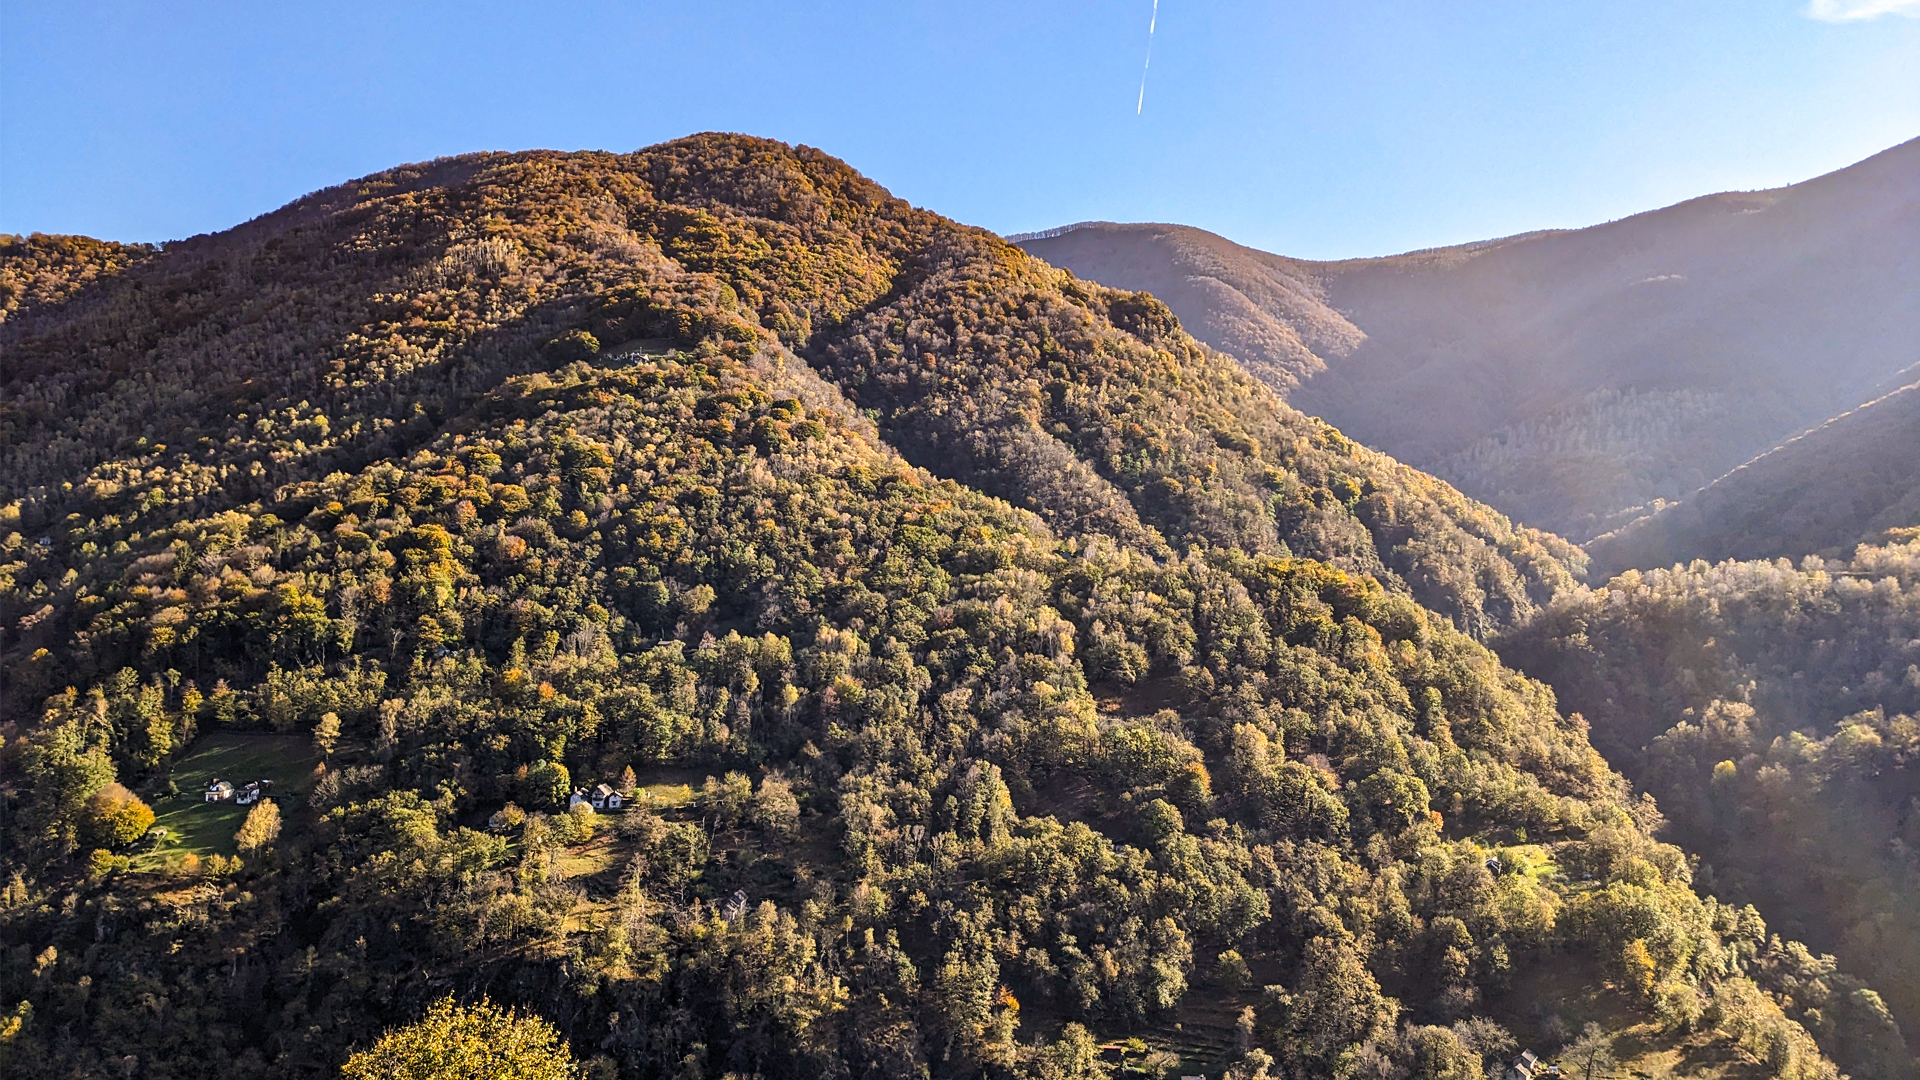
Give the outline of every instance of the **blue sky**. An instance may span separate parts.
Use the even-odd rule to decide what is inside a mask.
[[[501,3],[104,3],[0,4],[0,231],[74,232],[148,242],[225,228],[320,187],[402,162],[479,149],[632,148],[700,130],[738,130],[823,147],[916,204],[1007,233],[1085,219],[1180,221],[1259,247],[1312,258],[1376,254],[1613,218],[1716,190],[1773,186],[1826,172],[1920,134],[1920,0],[1492,0],[1449,4],[1359,0],[1161,0],[1143,110],[1135,112],[1152,0],[979,0],[969,3],[766,3],[747,0]]]

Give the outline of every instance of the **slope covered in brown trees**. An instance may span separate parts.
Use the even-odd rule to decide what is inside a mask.
[[[1898,1026],[1858,980],[1770,933],[1760,914],[1697,893],[1688,861],[1542,686],[1505,668],[1472,634],[1516,623],[1572,585],[1578,554],[1301,415],[1183,331],[1157,300],[1080,281],[987,234],[908,206],[821,152],[711,134],[627,154],[490,154],[412,165],[321,192],[252,222],[103,269],[0,326],[0,736],[0,1064],[9,1076],[335,1075],[354,1050],[426,1040],[445,997],[532,1009],[595,1077],[1102,1077],[1118,1069],[1473,1079],[1514,1049],[1604,1021],[1622,1051],[1660,1052],[1728,1076],[1910,1078]],[[227,760],[282,778],[232,835],[212,831],[201,791]],[[605,784],[634,800],[619,814],[570,809],[571,793]]]
[[[30,313],[38,307],[53,305],[105,276],[112,276],[153,251],[145,245],[124,245],[86,237],[36,235],[25,237],[0,235],[0,323]]]
[[[1656,500],[1676,501],[1750,458],[1912,380],[1920,329],[1920,140],[1819,178],[1776,190],[1714,195],[1591,228],[1540,233],[1384,258],[1310,263],[1243,248],[1211,234],[1179,226],[1090,224],[1023,242],[1029,251],[1103,284],[1154,291],[1203,340],[1233,354],[1298,407],[1520,519],[1580,541],[1621,526]]]

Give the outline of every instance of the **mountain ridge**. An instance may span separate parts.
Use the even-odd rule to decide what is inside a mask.
[[[1907,298],[1920,283],[1912,248],[1920,244],[1920,139],[1830,174],[1784,188],[1710,195],[1583,229],[1545,231],[1395,256],[1315,262],[1258,252],[1185,226],[1092,226],[1024,242],[1028,248],[1094,279],[1162,294],[1198,336],[1234,355],[1302,410],[1325,417],[1359,439],[1448,479],[1517,519],[1582,541],[1625,524],[1655,499],[1674,501],[1781,441],[1895,388],[1895,373],[1911,365],[1920,322]],[[1560,425],[1543,444],[1528,432],[1546,421]],[[1818,369],[1805,358],[1823,349],[1830,358]]]

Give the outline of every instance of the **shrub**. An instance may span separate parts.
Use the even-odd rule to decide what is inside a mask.
[[[525,798],[530,805],[559,807],[564,806],[573,788],[570,773],[564,764],[544,760],[534,763],[528,770],[525,783]]]
[[[569,844],[580,844],[591,840],[595,833],[597,824],[597,817],[591,806],[584,803],[572,807],[558,819],[556,831],[563,842]]]
[[[559,365],[590,360],[600,352],[601,346],[597,338],[588,331],[575,329],[562,334],[548,341],[542,348],[543,357],[552,363]]]

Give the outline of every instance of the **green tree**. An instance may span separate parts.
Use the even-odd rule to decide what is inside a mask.
[[[1262,1049],[1255,1047],[1250,1050],[1224,1073],[1224,1080],[1267,1080],[1271,1075],[1270,1070],[1274,1063],[1272,1056]]]
[[[797,827],[799,815],[799,804],[790,784],[785,778],[775,774],[770,774],[762,779],[753,801],[753,817],[756,824],[773,836],[783,838],[791,836]]]
[[[1581,1080],[1594,1080],[1596,1074],[1603,1074],[1614,1065],[1611,1039],[1597,1023],[1588,1022],[1578,1037],[1561,1051],[1561,1059],[1580,1072]]]
[[[1382,996],[1378,982],[1348,940],[1321,936],[1307,944],[1301,992],[1296,997],[1295,1022],[1313,1052],[1329,1057],[1345,1047],[1363,1044],[1391,1027],[1397,1013],[1392,1001]]]
[[[592,359],[600,352],[601,344],[592,333],[582,330],[571,330],[548,341],[542,348],[543,354],[552,362],[561,364]]]
[[[1099,1057],[1099,1046],[1089,1031],[1079,1023],[1067,1023],[1057,1040],[1034,1052],[1030,1072],[1038,1080],[1105,1080],[1111,1073]]]
[[[143,767],[152,768],[158,765],[175,747],[176,724],[162,709],[155,709],[146,719],[143,732],[145,744],[136,755],[136,759]],[[155,688],[148,687],[149,692]]]
[[[22,766],[31,786],[26,818],[37,840],[64,854],[73,850],[77,845],[85,804],[92,794],[115,780],[115,769],[104,747],[88,743],[79,723],[69,720],[47,725],[30,738]]]
[[[580,1075],[557,1031],[543,1019],[500,1009],[484,999],[472,1006],[458,1006],[449,997],[433,1005],[422,1020],[384,1036],[369,1049],[353,1054],[341,1069],[344,1080],[570,1080]]]
[[[529,804],[536,807],[542,806],[563,807],[573,789],[570,773],[564,764],[541,759],[528,768],[525,785],[525,795]]]
[[[313,742],[315,747],[326,759],[330,759],[341,733],[341,721],[336,712],[328,711],[321,716],[313,731]]]
[[[130,860],[124,856],[116,856],[105,849],[95,849],[89,858],[88,873],[90,878],[97,881],[117,871],[123,871],[130,866]]]
[[[328,638],[331,625],[327,617],[325,602],[294,583],[285,583],[275,589],[271,634],[276,650],[300,660],[310,660]]]
[[[719,825],[726,826],[737,824],[747,817],[753,806],[753,792],[751,781],[742,772],[730,771],[720,778],[708,777],[701,789],[702,804]]]
[[[1415,1026],[1404,1031],[1401,1041],[1409,1072],[1414,1080],[1476,1080],[1483,1075],[1481,1058],[1465,1046],[1456,1032],[1443,1027]]]
[[[588,803],[582,803],[569,808],[567,812],[559,816],[556,822],[556,831],[562,841],[567,844],[577,845],[590,841],[595,833],[598,822],[596,813]]]
[[[1236,991],[1244,988],[1251,983],[1251,973],[1242,955],[1237,950],[1229,949],[1218,954],[1215,964],[1215,975],[1222,985]]]

